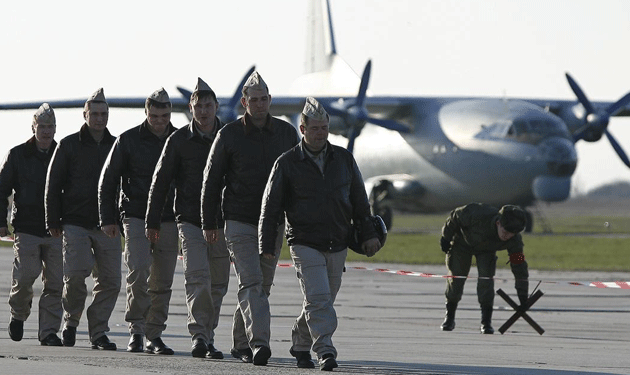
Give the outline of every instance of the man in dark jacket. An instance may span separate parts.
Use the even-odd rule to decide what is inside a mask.
[[[108,114],[108,105],[101,87],[86,101],[83,112],[85,123],[78,132],[70,135],[61,140],[52,158],[47,176],[45,195],[46,225],[53,238],[63,236],[64,287],[62,301],[64,312],[64,327],[62,333],[62,341],[65,346],[74,346],[76,338],[76,330],[83,312],[87,295],[85,280],[91,274],[94,280],[92,304],[87,308],[88,331],[92,349],[115,350],[117,345],[110,341],[105,333],[109,331],[108,322],[115,305],[121,285],[121,244],[119,234],[114,234],[110,237],[101,231],[99,224],[98,201],[98,184],[101,170],[115,139],[107,130]]]
[[[152,93],[145,102],[146,121],[120,135],[114,144],[103,169],[99,185],[99,212],[103,231],[109,235],[116,235],[118,231],[118,188],[121,184],[120,201],[120,211],[125,239],[124,258],[128,271],[126,282],[127,299],[125,316],[131,337],[127,348],[128,352],[143,352],[143,339],[146,334],[147,342],[145,353],[173,355],[173,350],[164,344],[160,336],[166,327],[170,300],[172,292],[171,288],[178,255],[178,238],[173,209],[173,197],[170,193],[162,216],[160,237],[153,247],[145,235],[145,219],[148,195],[154,169],[168,136],[176,130],[170,122],[172,107],[168,93],[162,88]]]
[[[214,347],[214,331],[218,324],[221,305],[228,288],[230,260],[223,233],[218,233],[215,243],[210,244],[205,240],[201,225],[201,207],[200,200],[203,172],[212,142],[222,125],[216,114],[218,103],[215,93],[200,77],[191,96],[189,106],[193,118],[190,124],[174,132],[167,141],[156,167],[151,186],[146,216],[146,235],[152,243],[162,237],[161,219],[165,201],[173,183],[175,187],[175,212],[184,261],[185,286],[188,311],[188,330],[192,337],[192,357],[224,358],[223,353]]]
[[[57,336],[60,326],[63,312],[61,302],[63,283],[63,271],[61,239],[50,236],[46,230],[43,200],[47,169],[56,144],[54,137],[56,130],[55,113],[48,103],[43,103],[34,115],[32,123],[33,137],[26,142],[11,149],[0,168],[0,236],[4,237],[9,235],[7,219],[8,198],[13,194],[12,224],[15,235],[13,248],[15,256],[12,272],[12,283],[9,295],[9,303],[11,314],[8,330],[12,340],[19,341],[23,338],[23,324],[30,315],[33,296],[33,283],[42,272],[43,289],[39,301],[39,323],[38,338],[43,346],[62,346],[61,339]]]
[[[481,311],[481,333],[488,334],[494,333],[491,323],[494,295],[494,277],[496,269],[497,251],[507,249],[512,271],[516,279],[515,285],[521,306],[527,301],[528,289],[528,268],[523,253],[523,242],[520,232],[524,230],[526,223],[526,213],[516,206],[510,205],[503,206],[500,210],[486,204],[472,203],[453,210],[442,228],[441,247],[446,254],[446,264],[449,275],[457,277],[447,279],[446,295],[446,317],[440,329],[451,332],[455,326],[455,314],[458,303],[461,299],[465,282],[471,267],[472,257],[475,256],[478,270],[477,293]]]
[[[337,366],[336,360],[337,352],[332,342],[332,336],[337,326],[337,319],[333,305],[340,286],[352,228],[351,221],[362,223],[362,249],[369,256],[375,254],[381,246],[370,220],[370,209],[362,177],[351,153],[340,147],[331,145],[327,140],[329,117],[324,108],[313,97],[308,97],[301,118],[300,130],[303,135],[302,142],[281,156],[275,163],[265,190],[259,224],[259,245],[262,254],[274,254],[278,223],[283,220],[286,212],[288,244],[304,297],[303,308],[292,329],[292,345],[290,352],[297,360],[298,368],[314,367],[310,353],[311,348],[317,355],[321,371],[330,371]]]
[[[204,175],[202,203],[203,228],[211,242],[222,227],[215,213],[222,207],[225,223],[225,235],[239,283],[238,296],[239,304],[234,314],[232,355],[244,362],[252,362],[256,365],[266,365],[271,354],[269,345],[270,333],[270,315],[268,299],[282,242],[282,229],[278,234],[273,251],[265,257],[260,256],[258,250],[258,223],[263,192],[271,169],[277,157],[298,143],[298,134],[291,124],[271,116],[268,111],[271,99],[267,85],[256,70],[243,85],[241,103],[247,112],[241,118],[225,126],[218,134],[210,153]]]

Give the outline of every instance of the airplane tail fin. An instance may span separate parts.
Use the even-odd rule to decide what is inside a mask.
[[[337,53],[333,29],[329,0],[310,0],[308,6],[306,56],[305,63],[305,74],[294,81],[290,89],[291,93],[297,96],[355,96],[360,82],[359,77]]]
[[[336,54],[336,48],[333,29],[332,20],[330,12],[330,5],[328,0],[310,0],[308,7],[307,26],[308,24],[305,65],[305,73],[308,74],[328,70],[331,66],[332,56]]]

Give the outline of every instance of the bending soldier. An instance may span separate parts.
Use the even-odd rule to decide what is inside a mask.
[[[449,276],[457,276],[447,279],[446,295],[446,317],[440,328],[444,331],[452,331],[455,326],[455,313],[463,292],[464,285],[470,269],[473,255],[475,256],[478,270],[477,294],[481,310],[481,333],[492,334],[494,330],[491,325],[494,295],[494,277],[496,269],[497,251],[507,249],[512,271],[516,279],[515,285],[521,306],[526,302],[528,291],[528,268],[523,253],[523,243],[521,234],[526,224],[526,216],[524,211],[513,205],[505,205],[499,210],[486,204],[472,203],[452,210],[443,227],[440,245],[446,255],[446,264]]]

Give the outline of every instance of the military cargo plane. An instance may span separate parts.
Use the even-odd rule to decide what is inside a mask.
[[[615,102],[591,102],[574,79],[567,73],[568,83],[577,97],[577,101],[532,99],[465,97],[371,96],[368,89],[372,68],[369,60],[360,78],[337,53],[329,0],[310,0],[309,9],[306,73],[296,80],[290,96],[273,96],[271,114],[286,116],[296,124],[306,96],[315,96],[327,109],[331,117],[331,142],[344,145],[353,152],[362,172],[374,211],[384,218],[389,228],[392,224],[392,212],[396,210],[423,213],[442,212],[473,201],[483,202],[499,206],[508,203],[528,207],[538,202],[558,202],[569,198],[572,177],[578,161],[575,145],[577,141],[594,142],[605,136],[622,161],[630,168],[628,157],[607,128],[610,116],[630,116],[630,93]],[[221,104],[219,115],[223,121],[232,121],[243,111],[239,104],[241,81],[232,97],[219,98]],[[111,107],[143,108],[145,98],[107,98]],[[179,87],[182,97],[172,98],[174,110],[186,113],[190,91]],[[82,107],[84,100],[50,101],[54,108]],[[41,103],[0,104],[0,109],[16,109],[37,108]]]

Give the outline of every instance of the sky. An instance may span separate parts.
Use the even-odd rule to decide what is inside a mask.
[[[230,96],[249,67],[255,65],[268,84],[272,95],[287,95],[292,82],[304,72],[307,0],[171,1],[156,0],[89,2],[71,0],[45,1],[34,0],[27,2],[12,1],[4,5],[0,20],[0,103],[86,98],[102,86],[107,97],[144,97],[163,86],[173,98],[177,96],[176,85],[194,89],[197,77],[202,77],[219,95]],[[485,96],[515,98],[574,99],[564,74],[569,71],[591,100],[615,101],[630,90],[630,52],[627,47],[630,36],[630,2],[625,0],[471,0],[330,0],[338,53],[359,74],[368,60],[373,60],[369,91],[374,95],[445,96]],[[574,192],[583,193],[607,183],[630,180],[630,171],[618,158],[605,138],[596,143],[577,143],[578,165],[573,182]],[[0,125],[4,128],[0,154],[4,155],[14,146],[29,139],[33,110],[0,112]],[[144,121],[143,110],[111,109],[109,129],[115,135]],[[83,122],[81,110],[57,110],[57,139],[77,131]],[[630,155],[630,118],[614,118],[608,128]],[[176,126],[185,125],[185,116],[177,114],[171,119]]]

